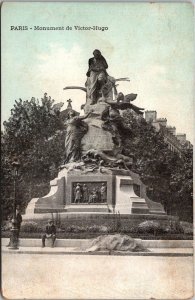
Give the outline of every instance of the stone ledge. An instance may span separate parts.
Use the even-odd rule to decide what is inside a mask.
[[[116,218],[116,214],[105,212],[65,212],[63,213],[58,213],[59,216],[60,214],[60,220],[67,219],[75,219],[73,218],[80,219],[78,218],[84,219],[82,218],[91,219],[97,219],[101,218],[112,219]],[[120,218],[123,219],[135,220],[137,219],[142,221],[149,220],[174,220],[178,218],[176,217],[167,215],[159,214],[138,214],[134,213],[136,214],[120,214]],[[27,214],[23,215],[23,220],[32,220],[34,221],[39,219],[43,219],[51,218],[51,213],[38,213],[34,214]]]
[[[142,242],[143,246],[147,248],[193,248],[193,241],[191,240],[148,240],[134,239],[138,242]],[[90,239],[56,239],[55,248],[61,247],[85,247],[89,245]],[[41,233],[40,235],[40,239],[20,239],[20,247],[40,247],[41,245]],[[2,246],[6,246],[8,244],[9,240],[8,238],[3,238],[1,239],[2,243]]]

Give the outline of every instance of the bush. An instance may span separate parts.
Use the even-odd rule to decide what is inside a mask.
[[[168,234],[177,234],[192,233],[193,231],[192,226],[190,229],[189,225],[185,227],[184,225],[182,226],[183,223],[188,223],[186,222],[179,222],[178,220],[174,221],[170,220],[169,223],[165,224],[161,224],[160,222],[154,221],[145,221],[139,224],[137,228],[137,232],[140,233],[144,233],[163,234],[161,233]]]
[[[21,225],[21,232],[29,232],[27,233],[41,232],[45,231],[45,227],[44,229],[39,225],[35,222],[31,221],[24,221]]]
[[[108,231],[108,227],[107,226],[99,225],[101,226],[95,225],[91,226],[90,226],[86,228],[86,231],[91,232],[96,232],[107,233]]]
[[[153,234],[157,233],[161,233],[165,231],[163,227],[161,226],[159,222],[153,221],[145,221],[141,223],[140,223],[137,228],[137,232],[140,233],[153,233]]]
[[[184,234],[189,234],[193,235],[193,224],[188,222],[185,222],[181,221],[180,224],[181,228],[182,227]]]
[[[177,219],[176,221],[170,220],[168,224],[163,226],[165,234],[166,233],[181,234],[185,233],[184,232],[184,230],[179,221]]]
[[[109,228],[106,226],[102,226],[104,225],[100,226],[99,231],[99,232],[103,233],[107,233],[111,231],[111,228]]]
[[[79,226],[79,225],[69,225],[62,224],[60,230],[61,231],[69,233],[80,233],[84,232],[95,233],[106,233],[110,231],[110,230],[107,226],[101,225],[84,225],[84,224]]]
[[[120,229],[119,230],[120,232],[126,234],[133,233],[137,233],[138,232],[137,227],[138,226],[134,226],[122,225]]]
[[[86,231],[85,230],[85,228],[83,226],[73,225],[61,225],[60,230],[64,232],[77,233]]]
[[[11,229],[12,225],[10,220],[8,221],[4,221],[1,226],[1,230],[3,231],[7,231]]]
[[[175,222],[170,222],[171,232],[176,233],[182,233],[183,235],[184,231],[184,230],[179,221],[173,221]]]

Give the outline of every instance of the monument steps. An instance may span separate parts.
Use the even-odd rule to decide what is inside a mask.
[[[66,211],[69,212],[109,212],[109,209],[107,204],[96,204],[98,205],[94,204],[90,205],[91,204],[73,204],[75,205],[66,206]]]
[[[132,197],[131,198],[132,202],[132,206],[131,211],[133,213],[141,213],[143,214],[148,212],[149,210],[148,206],[145,199],[144,198]]]

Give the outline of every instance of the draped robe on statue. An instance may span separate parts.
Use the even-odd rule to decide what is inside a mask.
[[[88,125],[83,121],[82,122],[83,117],[80,117],[76,116],[72,118],[71,118],[66,121],[66,127],[65,146],[65,162],[63,163],[75,162],[80,160],[81,154],[81,140],[82,138],[86,133],[88,129]]]
[[[100,88],[100,86],[98,90],[98,85],[100,81],[102,81],[106,82],[107,77],[107,73],[106,70],[108,67],[107,63],[104,57],[102,55],[98,58],[90,58],[89,61],[89,69],[86,75],[88,76],[87,79],[86,85],[87,89],[87,95],[92,101],[91,105],[92,104],[96,103],[98,98],[98,93]]]

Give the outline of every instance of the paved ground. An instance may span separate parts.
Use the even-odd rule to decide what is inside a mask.
[[[148,299],[152,298],[163,299],[188,299],[192,297],[193,293],[193,257],[167,257],[115,256],[79,255],[19,254],[2,253],[2,280],[3,296],[9,299],[90,299]]]
[[[89,252],[80,248],[70,247],[53,247],[55,248],[47,247],[44,248],[40,247],[19,247],[19,249],[15,250],[9,248],[4,246],[2,246],[2,252],[5,253],[11,253],[18,254],[16,253],[25,254],[51,254],[55,255],[60,254],[75,254],[90,255],[88,254],[95,255],[108,255],[110,254],[108,250],[103,251]],[[112,250],[111,255],[116,255],[137,256],[192,256],[193,254],[193,248],[148,248],[149,252],[131,252],[117,251],[113,251]]]

